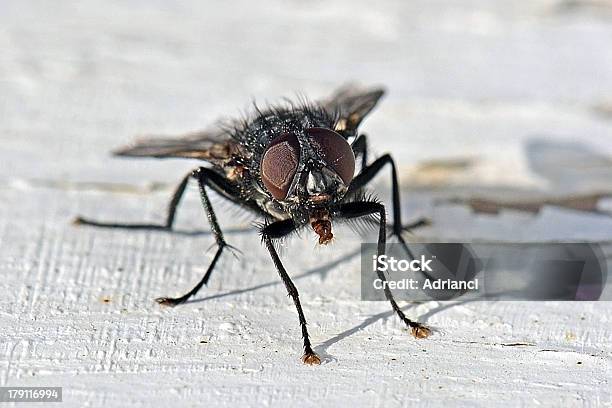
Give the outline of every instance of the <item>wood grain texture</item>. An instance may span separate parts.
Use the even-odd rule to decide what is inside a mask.
[[[406,218],[429,217],[434,223],[412,239],[545,241],[550,240],[612,241],[612,219],[604,202],[598,214],[545,205],[537,214],[502,209],[498,215],[475,214],[458,198],[509,197],[611,191],[612,123],[604,113],[612,94],[612,11],[609,2],[393,1],[377,6],[370,1],[270,2],[268,8],[245,0],[226,7],[190,2],[159,8],[140,2],[65,2],[3,1],[0,7],[0,291],[0,386],[64,386],[64,407],[233,406],[522,406],[612,406],[612,303],[520,302],[423,303],[404,307],[408,316],[430,324],[436,331],[429,340],[414,340],[384,303],[359,301],[359,238],[341,227],[331,248],[317,248],[314,235],[291,240],[282,255],[300,293],[315,349],[326,361],[318,368],[300,364],[300,332],[295,310],[250,222],[216,199],[227,241],[245,253],[237,259],[226,255],[207,288],[188,304],[173,309],[161,308],[152,299],[184,292],[200,278],[213,254],[205,250],[213,243],[193,185],[178,217],[179,233],[113,231],[72,226],[69,221],[77,214],[110,220],[161,221],[171,189],[197,162],[111,159],[107,152],[139,134],[185,132],[205,127],[221,115],[234,115],[252,99],[262,102],[303,91],[315,99],[348,80],[385,85],[390,93],[364,125],[375,153],[392,152],[399,162]],[[544,140],[563,159],[532,165],[542,153],[529,148]],[[567,141],[588,148],[582,159],[567,154]],[[386,198],[387,181],[381,175],[379,195]]]

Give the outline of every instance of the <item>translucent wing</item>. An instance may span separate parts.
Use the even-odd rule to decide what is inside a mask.
[[[354,135],[357,128],[365,117],[375,106],[385,92],[383,88],[361,88],[351,84],[338,88],[329,99],[322,101],[322,106],[330,113],[337,115],[338,119],[336,122],[335,130],[340,133],[348,137]]]
[[[218,129],[209,129],[175,136],[153,135],[142,137],[136,140],[133,144],[114,150],[113,154],[118,156],[139,157],[172,158],[191,158],[209,161],[214,164],[220,164],[229,159],[239,151],[238,144],[229,131],[220,128]]]
[[[157,136],[153,135],[143,137],[138,139],[131,145],[117,149],[113,153],[119,156],[167,158],[190,158],[203,160],[220,165],[224,163],[235,155],[240,155],[240,145],[233,137],[229,127],[224,128],[208,129],[176,136],[161,135]],[[353,85],[348,85],[338,89],[329,99],[321,102],[323,108],[338,118],[334,129],[346,137],[354,135],[357,128],[363,119],[374,107],[385,91],[380,88],[359,88]]]

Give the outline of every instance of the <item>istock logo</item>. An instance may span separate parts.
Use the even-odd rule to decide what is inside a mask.
[[[375,271],[388,272],[386,271],[395,272],[421,272],[419,271],[428,272],[433,272],[433,271],[430,265],[433,259],[427,259],[424,254],[418,259],[409,260],[403,259],[397,259],[393,256],[381,255],[379,256],[373,255],[373,270]]]
[[[608,272],[608,258],[605,251],[595,243],[511,243],[507,242],[493,243],[414,243],[410,244],[410,256],[400,244],[388,243],[383,254],[377,243],[362,243],[361,262],[361,299],[366,300],[386,300],[388,290],[393,291],[396,300],[420,301],[461,299],[470,300],[482,299],[501,300],[612,300],[612,291],[608,288],[612,280]]]

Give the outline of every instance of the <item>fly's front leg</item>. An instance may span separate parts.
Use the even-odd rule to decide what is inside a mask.
[[[389,154],[385,154],[376,160],[370,165],[362,169],[360,173],[353,179],[349,187],[347,194],[354,192],[362,188],[374,178],[387,163],[391,166],[392,190],[392,206],[393,214],[392,233],[396,236],[406,252],[412,259],[414,257],[402,236],[402,232],[407,229],[427,225],[428,221],[424,220],[420,220],[415,223],[405,227],[402,224],[399,186],[396,168],[395,164],[392,158]]]
[[[273,244],[273,239],[277,239],[287,235],[295,230],[296,226],[292,220],[284,220],[272,223],[263,228],[261,232],[263,242],[268,250],[279,274],[284,284],[296,307],[301,328],[303,341],[304,353],[301,359],[304,364],[313,365],[318,365],[321,361],[319,357],[313,350],[311,345],[307,328],[307,324],[299,298],[298,291],[284,267]]]
[[[189,180],[192,176],[192,173],[185,176],[175,190],[168,206],[168,210],[165,223],[161,225],[159,224],[137,223],[129,223],[107,222],[92,220],[82,217],[76,217],[73,222],[76,225],[86,225],[98,227],[109,228],[135,229],[144,230],[171,230],[173,226],[178,205],[185,192]]]
[[[373,215],[378,215],[380,224],[379,229],[379,233],[377,247],[377,259],[386,252],[386,215],[384,206],[380,203],[363,201],[364,202],[354,202],[341,205],[335,212],[335,216],[348,219]],[[384,292],[393,309],[399,317],[411,330],[412,335],[416,338],[426,338],[431,334],[431,330],[425,326],[417,322],[408,319],[399,307],[396,302],[391,291],[387,286],[383,284]],[[378,277],[383,283],[387,281],[383,272],[377,268],[376,271]]]

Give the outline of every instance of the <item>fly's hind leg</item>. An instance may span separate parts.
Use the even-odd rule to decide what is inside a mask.
[[[135,229],[136,230],[171,230],[173,226],[178,205],[185,192],[189,180],[192,176],[192,173],[185,176],[175,190],[168,206],[168,210],[165,222],[164,224],[133,223],[106,222],[93,220],[78,216],[72,221],[76,225],[84,225],[107,228]]]
[[[367,136],[364,134],[360,134],[354,140],[351,145],[355,158],[361,157],[361,169],[363,170],[367,165],[368,153]]]

